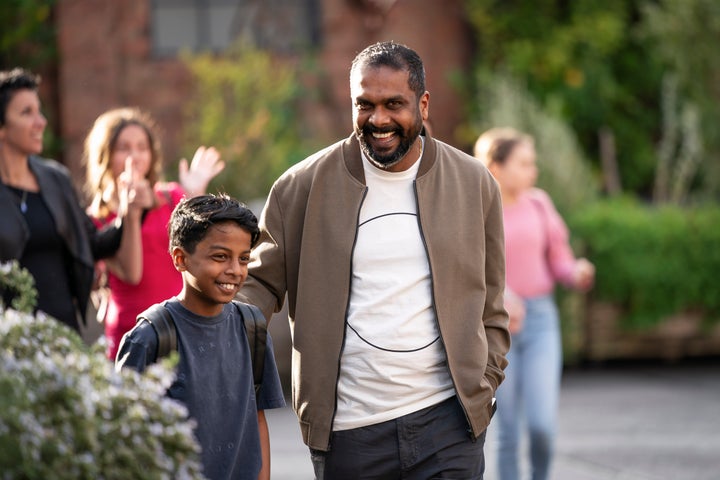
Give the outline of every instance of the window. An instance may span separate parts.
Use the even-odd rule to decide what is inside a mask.
[[[152,33],[154,53],[159,56],[172,56],[182,49],[189,49],[193,51],[222,51],[232,44],[237,38],[244,38],[260,48],[289,53],[301,47],[317,46],[319,42],[319,0],[152,0]]]

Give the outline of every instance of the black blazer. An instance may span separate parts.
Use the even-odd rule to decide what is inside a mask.
[[[110,225],[99,231],[91,220],[85,213],[80,204],[67,169],[56,161],[30,156],[28,160],[30,168],[38,182],[41,196],[48,208],[55,222],[58,231],[73,259],[71,269],[66,274],[84,323],[85,315],[93,282],[95,260],[111,256],[119,249],[123,228]],[[0,181],[0,261],[4,262],[21,257],[30,234],[24,217],[16,206],[17,202],[13,193]]]

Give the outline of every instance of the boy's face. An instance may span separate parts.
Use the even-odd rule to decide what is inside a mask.
[[[237,293],[247,277],[251,248],[251,235],[234,222],[224,222],[211,227],[203,240],[199,242],[194,252],[190,253],[179,247],[173,248],[172,255],[176,269],[183,275],[183,289],[179,297],[182,304],[193,313],[204,316],[214,316],[222,311],[223,305],[231,301]]]

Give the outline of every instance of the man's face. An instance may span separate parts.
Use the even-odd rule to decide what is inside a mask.
[[[404,70],[397,70],[384,66],[376,67],[358,66],[351,73],[350,82],[353,105],[353,116],[354,130],[363,151],[377,167],[391,171],[403,171],[410,167],[417,157],[406,155],[417,139],[422,129],[423,121],[427,119],[429,95],[426,91],[419,100],[408,84],[408,72]]]

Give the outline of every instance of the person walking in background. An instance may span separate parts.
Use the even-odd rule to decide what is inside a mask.
[[[106,258],[115,265],[118,277],[131,283],[138,280],[140,273],[131,259],[140,248],[140,225],[141,207],[136,203],[135,176],[131,169],[118,171],[117,220],[99,231],[85,213],[80,204],[67,169],[56,161],[39,158],[43,145],[43,136],[47,121],[41,111],[41,105],[38,95],[39,77],[19,68],[13,70],[0,72],[0,213],[0,261],[16,260],[33,275],[38,293],[37,308],[79,332],[86,319],[86,313],[94,277],[94,263],[97,259]]]
[[[505,381],[497,393],[498,415],[498,467],[501,480],[519,480],[519,450],[523,420],[528,423],[531,475],[532,480],[548,480],[554,446],[562,365],[561,338],[558,313],[553,294],[556,280],[568,287],[583,291],[590,289],[594,280],[594,266],[584,258],[575,259],[569,243],[568,229],[546,192],[534,187],[537,177],[536,153],[533,138],[510,128],[496,128],[483,133],[476,142],[474,153],[489,169],[498,182],[502,197],[507,271],[506,308],[509,313],[512,338]]]
[[[246,278],[251,249],[258,239],[257,219],[252,212],[236,200],[224,195],[203,195],[181,201],[175,209],[170,220],[170,256],[183,280],[183,286],[163,306],[171,316],[177,333],[178,360],[175,380],[168,390],[168,396],[181,402],[188,408],[189,416],[197,422],[195,433],[202,450],[201,455],[204,475],[213,480],[270,480],[270,449],[268,428],[264,410],[284,407],[285,403],[274,358],[271,337],[267,334],[261,380],[256,394],[253,384],[253,360],[241,311],[232,300]],[[127,367],[142,371],[157,359],[158,337],[152,325],[143,319],[122,340],[116,363],[116,369]]]
[[[422,128],[430,110],[423,63],[415,51],[399,43],[385,42],[369,46],[352,61],[350,80],[354,133],[292,167],[274,183],[261,218],[261,237],[239,298],[261,307],[266,317],[279,310],[287,293],[293,341],[293,399],[304,442],[309,446],[316,479],[397,478],[419,479],[438,478],[482,479],[484,469],[484,439],[493,411],[493,394],[502,381],[510,339],[507,314],[503,308],[504,266],[502,215],[499,190],[489,171],[472,157],[429,136]]]
[[[190,197],[204,193],[209,183],[225,166],[215,148],[198,147],[190,166],[184,158],[180,163],[179,183],[160,181],[163,163],[160,141],[154,120],[146,113],[136,108],[118,108],[106,112],[98,117],[85,140],[84,159],[86,166],[86,192],[91,201],[87,211],[99,226],[113,221],[119,209],[117,179],[129,163],[137,173],[137,202],[143,205],[141,234],[142,238],[141,252],[134,257],[140,268],[141,276],[134,281],[128,281],[120,275],[114,263],[106,263],[110,295],[104,323],[108,358],[114,361],[119,342],[123,335],[135,325],[137,315],[151,305],[172,296],[181,289],[182,279],[167,254],[168,237],[167,225],[174,206],[185,196]]]

